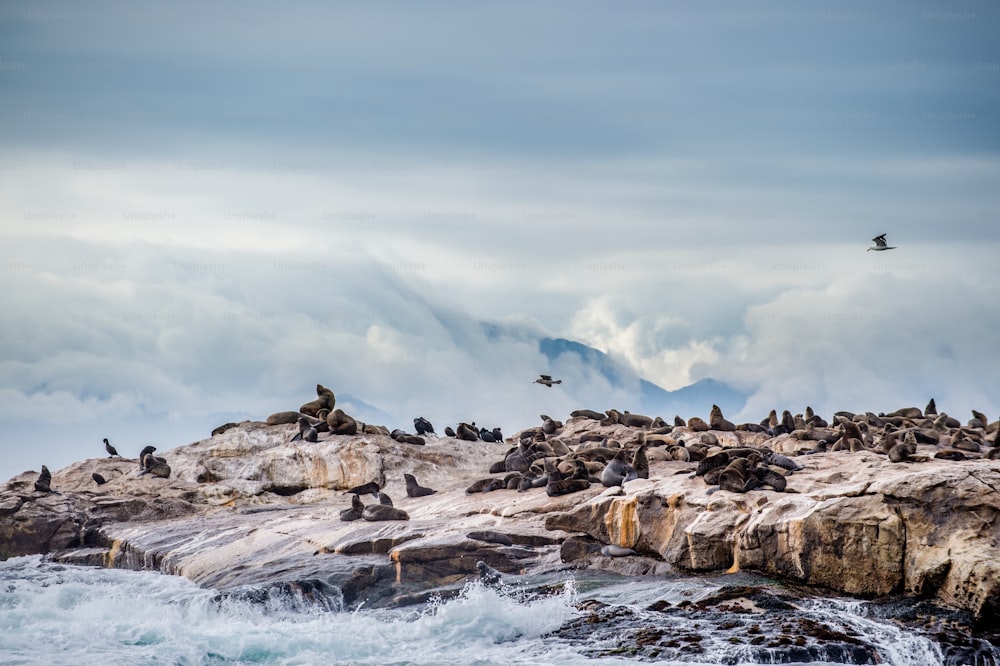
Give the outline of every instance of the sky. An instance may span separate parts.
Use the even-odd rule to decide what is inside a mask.
[[[639,376],[672,391],[710,376],[749,394],[735,420],[758,421],[771,409],[885,411],[928,401],[965,421],[974,407],[994,420],[1000,411],[1000,283],[995,266],[1000,243],[1000,6],[980,1],[543,2],[269,3],[4,2],[0,9],[0,478],[100,455],[104,436],[129,456],[149,442],[164,450],[205,437],[215,425],[297,408],[323,382],[350,413],[404,429],[420,414],[442,426],[464,420],[512,431],[536,424],[539,412],[565,417],[572,408],[626,408],[634,395],[563,363],[568,383],[549,390],[530,381],[552,368],[538,350],[539,337],[564,337],[602,350]],[[873,237],[884,232],[896,251],[866,252]]]

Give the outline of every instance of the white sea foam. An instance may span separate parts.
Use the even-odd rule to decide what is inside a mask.
[[[203,589],[183,578],[152,573],[56,565],[31,556],[0,562],[0,663],[9,666],[125,664],[143,666],[249,665],[294,666],[341,664],[381,666],[459,664],[463,666],[550,664],[565,666],[636,664],[632,659],[606,655],[618,646],[616,635],[572,640],[548,635],[585,615],[573,605],[583,596],[627,605],[646,617],[641,609],[657,598],[692,599],[718,586],[695,578],[675,581],[587,581],[581,594],[569,580],[561,593],[545,597],[532,596],[510,588],[497,590],[470,583],[456,598],[403,609],[363,609],[333,613],[325,606],[275,592],[262,603]],[[884,663],[907,666],[941,663],[941,650],[933,641],[876,618],[867,617],[862,603],[836,600],[804,601],[802,611],[878,647]],[[644,662],[664,665],[729,663],[749,665],[742,648],[703,626],[705,651],[681,661]],[[660,627],[668,627],[667,618],[654,612]],[[698,630],[675,617],[684,631]]]
[[[420,610],[364,610],[337,613],[294,605],[284,609],[230,598],[221,601],[215,591],[202,589],[182,578],[149,573],[53,565],[31,556],[0,562],[0,663],[15,665],[89,664],[182,665],[209,664],[380,664],[516,664],[593,662],[573,653],[571,645],[560,645],[561,655],[542,637],[575,616],[572,585],[561,595],[522,601],[517,593],[470,585],[455,599],[428,605]]]

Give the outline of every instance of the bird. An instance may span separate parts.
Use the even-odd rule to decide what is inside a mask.
[[[894,249],[898,249],[894,246],[887,246],[886,239],[886,234],[884,233],[872,239],[875,245],[868,248],[867,247],[867,251],[882,251]]]
[[[552,384],[561,384],[562,380],[553,380],[550,375],[541,374],[538,379],[535,380],[534,383],[542,384],[547,386],[551,388]]]
[[[413,419],[416,433],[419,436],[427,434],[436,434],[433,426],[428,420],[423,417],[418,417]]]
[[[118,451],[110,444],[108,439],[104,437],[103,441],[106,452],[109,454],[109,457],[119,456]]]
[[[92,475],[92,478],[98,486],[103,485],[108,481],[100,474],[95,471]]]

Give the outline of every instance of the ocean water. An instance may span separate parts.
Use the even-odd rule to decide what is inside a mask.
[[[773,661],[754,661],[738,627],[735,639],[727,622],[719,625],[649,611],[649,603],[665,599],[695,599],[718,587],[696,579],[657,580],[627,579],[578,581],[568,577],[550,594],[540,596],[516,587],[489,588],[470,582],[455,597],[399,609],[342,609],[334,592],[321,600],[312,595],[223,594],[199,587],[184,578],[153,573],[58,565],[33,556],[0,562],[0,665],[118,664],[139,665],[263,664],[268,665],[349,664],[389,666],[407,664],[517,665],[528,664],[590,665],[651,663],[664,664],[755,664]],[[877,649],[879,663],[912,666],[946,663],[945,649],[931,638],[866,612],[863,601],[803,599],[800,612],[805,619],[851,632]],[[668,633],[698,632],[698,651],[684,656],[665,648],[632,655],[622,648],[622,636],[641,627],[657,626]],[[595,608],[615,620],[590,627]],[[822,659],[798,663],[844,663]]]

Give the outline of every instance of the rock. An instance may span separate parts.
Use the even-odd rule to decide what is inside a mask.
[[[25,472],[0,488],[0,557],[48,552],[62,561],[176,573],[221,591],[247,585],[323,580],[342,589],[345,603],[389,604],[401,598],[418,599],[430,590],[472,579],[478,560],[504,573],[542,572],[566,566],[600,566],[633,576],[663,570],[702,572],[748,570],[859,596],[915,595],[972,612],[981,623],[1000,618],[1000,551],[995,534],[1000,520],[1000,462],[969,451],[967,460],[933,459],[937,446],[917,440],[917,461],[890,462],[885,453],[818,452],[792,459],[802,468],[787,478],[788,491],[710,492],[695,462],[650,458],[649,476],[608,492],[597,485],[575,494],[549,498],[541,487],[523,492],[505,489],[467,495],[464,488],[483,475],[504,449],[485,442],[456,448],[454,440],[433,438],[418,448],[381,434],[339,435],[313,443],[289,442],[297,426],[243,422],[205,440],[162,453],[171,466],[170,478],[139,477],[138,460],[101,458],[81,461],[52,474],[57,494],[35,493],[31,486],[38,472]],[[342,522],[337,516],[352,505],[344,490],[374,480],[410,519],[385,522]],[[630,444],[636,432],[628,425],[575,417],[562,425],[561,436],[568,444],[597,436]],[[712,432],[712,448],[762,447],[792,455],[802,440],[739,430]],[[438,490],[433,496],[406,497],[403,472]],[[698,442],[697,431],[685,425],[671,429],[673,441]],[[607,544],[636,551],[641,557],[601,557]],[[862,415],[868,436],[879,436],[869,416]],[[92,474],[99,473],[109,482],[96,488]],[[983,429],[968,432],[983,440]]]

